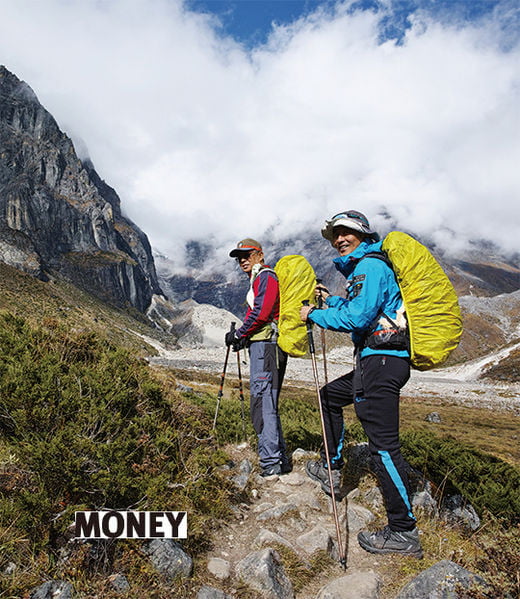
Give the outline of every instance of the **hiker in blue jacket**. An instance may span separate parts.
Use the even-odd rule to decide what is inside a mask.
[[[406,464],[401,454],[399,439],[399,398],[401,389],[409,379],[410,373],[408,333],[403,301],[394,273],[382,252],[378,234],[372,229],[366,217],[360,212],[349,210],[334,216],[322,229],[322,234],[340,254],[333,261],[336,267],[347,280],[346,298],[330,295],[325,287],[318,285],[316,290],[325,302],[327,308],[319,309],[312,305],[302,307],[300,314],[303,321],[309,320],[323,328],[350,333],[355,347],[355,366],[353,371],[325,385],[320,392],[320,400],[323,408],[326,437],[331,464],[333,487],[331,491],[324,449],[320,461],[307,462],[306,468],[308,475],[320,483],[323,490],[337,499],[341,498],[340,491],[344,429],[342,408],[352,403],[367,436],[375,472],[378,477],[385,501],[388,523],[383,529],[372,533],[360,532],[358,536],[359,543],[365,550],[375,553],[398,553],[422,557],[422,551],[411,505]]]

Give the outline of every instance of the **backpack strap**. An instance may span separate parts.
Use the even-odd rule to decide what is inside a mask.
[[[386,254],[379,252],[368,252],[357,261],[359,262],[368,257],[376,258],[384,262],[392,271],[395,274],[392,264],[390,260]]]
[[[379,346],[382,349],[405,349],[409,350],[409,330],[407,326],[405,330],[400,328],[394,320],[388,316],[382,309],[376,316],[370,327],[362,337],[360,347],[370,347],[375,348]],[[392,326],[394,330],[383,331],[384,333],[388,332],[387,338],[385,342],[375,342],[375,336],[377,335],[376,330],[379,320],[382,315]],[[370,257],[378,259],[384,262],[390,269],[394,276],[397,283],[397,277],[390,260],[386,254],[379,252],[369,252],[362,257],[357,261],[359,262],[365,258]]]

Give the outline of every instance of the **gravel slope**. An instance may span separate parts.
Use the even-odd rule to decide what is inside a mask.
[[[520,347],[520,343],[484,359],[479,359],[457,366],[425,372],[413,371],[410,380],[403,390],[403,397],[416,397],[441,396],[447,400],[459,404],[492,409],[509,410],[520,416],[520,384],[501,384],[478,380],[478,376],[483,369],[499,359],[516,347]],[[226,351],[225,347],[211,347],[185,348],[177,350],[168,350],[153,340],[146,339],[148,343],[156,347],[160,355],[149,359],[150,363],[177,368],[196,370],[215,373],[220,373],[223,366]],[[299,358],[289,358],[286,376],[286,382],[300,382],[310,386],[314,385],[311,360]],[[327,365],[329,380],[346,373],[352,366],[351,348],[336,348],[327,355]],[[233,376],[237,376],[237,367],[235,355],[231,353],[228,365],[228,373]],[[248,362],[246,352],[241,352],[242,377],[248,377]],[[321,354],[317,355],[320,384],[323,384],[323,361]]]

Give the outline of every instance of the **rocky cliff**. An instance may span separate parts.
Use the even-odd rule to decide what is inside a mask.
[[[91,163],[79,160],[71,141],[59,128],[55,120],[41,104],[30,87],[0,65],[0,260],[43,279],[58,275],[102,298],[118,305],[130,305],[145,312],[154,294],[161,294],[149,243],[145,234],[133,223],[122,215],[119,196],[98,175]]]

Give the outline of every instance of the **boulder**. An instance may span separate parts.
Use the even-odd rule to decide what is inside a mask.
[[[278,534],[269,530],[265,529],[261,529],[260,531],[253,541],[252,546],[254,548],[261,548],[270,545],[279,545],[284,546],[295,552],[297,551],[292,544],[284,538]]]
[[[198,591],[197,595],[197,599],[232,599],[234,598],[224,592],[224,591],[205,585]]]
[[[438,508],[437,503],[430,493],[426,491],[420,491],[422,492],[415,493],[412,497],[412,505],[414,509],[421,510],[427,515],[431,517],[436,517],[438,514]]]
[[[379,591],[381,584],[379,577],[371,570],[368,571],[358,572],[336,579],[329,583],[319,591],[316,599],[379,599]]]
[[[250,478],[250,475],[253,469],[253,467],[249,459],[245,459],[240,462],[238,469],[238,474],[237,474],[231,478],[231,482],[241,491],[245,489]]]
[[[259,521],[262,521],[274,519],[278,519],[289,512],[296,510],[298,508],[292,503],[283,503],[285,504],[278,505],[266,510],[258,515],[256,519]]]
[[[403,588],[395,599],[456,599],[455,589],[459,585],[466,589],[474,585],[486,586],[485,581],[476,575],[455,563],[448,560],[442,560],[421,573]]]
[[[369,523],[375,520],[374,514],[366,508],[350,501],[347,508],[348,530],[351,535],[367,528]]]
[[[193,562],[191,557],[186,553],[178,543],[170,539],[154,539],[145,545],[143,550],[150,559],[155,568],[170,582],[179,576],[185,578],[190,577],[193,570]]]
[[[442,422],[440,414],[437,412],[430,412],[425,418],[426,421],[432,423],[438,424]]]
[[[291,582],[286,575],[277,552],[270,548],[249,554],[236,565],[236,570],[237,574],[242,581],[253,589],[260,592],[265,599],[294,599],[294,592]]]
[[[218,579],[223,580],[229,578],[231,570],[231,564],[226,560],[219,558],[214,557],[209,559],[207,566],[209,572]]]
[[[308,532],[298,537],[295,542],[300,547],[308,554],[310,555],[319,550],[323,550],[330,554],[333,552],[333,540],[329,532],[322,526],[318,525]]]
[[[448,522],[454,524],[458,524],[468,528],[473,531],[477,530],[480,526],[480,519],[471,504],[464,499],[461,495],[447,496],[442,504],[441,515]]]
[[[72,599],[73,595],[73,588],[70,583],[62,581],[48,581],[39,586],[30,593],[30,599]]]
[[[115,574],[111,576],[110,575],[109,580],[110,584],[116,592],[125,593],[130,590],[130,585],[127,579],[124,575],[120,574]]]

